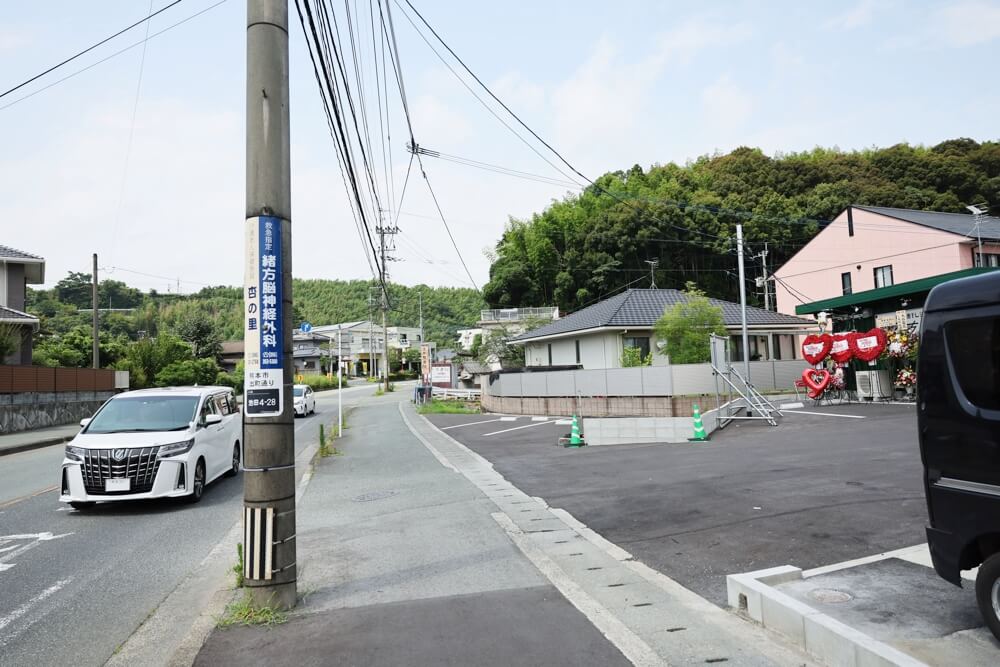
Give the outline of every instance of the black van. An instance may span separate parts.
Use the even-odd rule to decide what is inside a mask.
[[[925,303],[918,360],[918,426],[929,520],[927,536],[934,567],[941,578],[961,587],[960,571],[980,567],[975,585],[978,605],[989,629],[1000,639],[1000,270],[941,284],[932,289]]]

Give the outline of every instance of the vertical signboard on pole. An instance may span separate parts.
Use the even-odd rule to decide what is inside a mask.
[[[429,376],[431,364],[430,345],[426,343],[422,343],[420,347],[421,359],[421,377],[426,385],[429,381]]]
[[[244,410],[246,418],[279,416],[283,411],[283,330],[281,220],[267,215],[247,220],[247,252],[245,268],[244,300],[245,304],[245,401]]]

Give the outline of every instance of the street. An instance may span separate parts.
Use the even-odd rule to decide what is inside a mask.
[[[208,486],[202,501],[194,506],[172,500],[101,504],[83,514],[57,502],[58,490],[55,485],[64,448],[62,444],[0,458],[0,598],[0,665],[102,665],[184,577],[197,566],[238,520],[242,497],[242,477],[221,479]],[[336,424],[337,392],[317,393],[317,414],[295,420],[296,456],[317,440],[319,423]],[[375,385],[344,388],[344,409],[375,392]],[[299,459],[296,474],[301,475],[304,467]]]

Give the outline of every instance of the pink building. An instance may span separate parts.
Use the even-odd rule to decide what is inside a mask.
[[[774,273],[776,304],[779,312],[794,315],[799,305],[980,266],[1000,267],[1000,217],[854,205],[849,207]],[[981,241],[982,257],[978,254]]]

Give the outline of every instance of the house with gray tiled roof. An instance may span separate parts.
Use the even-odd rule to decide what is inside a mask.
[[[674,289],[630,289],[512,339],[512,344],[524,345],[526,366],[580,365],[585,369],[620,368],[624,347],[638,347],[644,356],[652,352],[654,365],[666,365],[670,360],[660,350],[653,332],[654,324],[668,308],[687,299],[685,293]],[[795,336],[816,331],[816,323],[812,320],[747,306],[750,358],[762,360],[799,358]],[[740,304],[711,298],[711,303],[722,310],[724,323],[732,339],[730,347],[734,361],[742,359]]]
[[[40,284],[44,282],[45,260],[41,257],[0,244],[0,327],[4,330],[10,329],[16,344],[16,349],[1,360],[2,364],[30,365],[32,360],[32,337],[39,325],[39,319],[25,311],[25,302],[26,286],[30,284]]]

